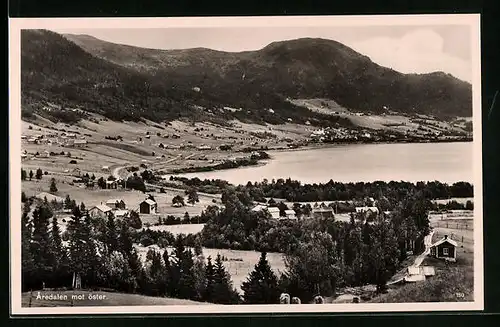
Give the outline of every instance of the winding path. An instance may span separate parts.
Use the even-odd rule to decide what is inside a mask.
[[[425,258],[430,252],[430,248],[432,244],[432,239],[434,232],[434,230],[430,230],[432,231],[424,238],[425,251],[423,253],[416,257],[414,263],[410,266],[407,268],[414,267],[419,267],[422,263]],[[388,284],[386,285],[390,285],[398,283],[404,280],[407,275],[406,275],[394,281],[386,283]]]
[[[125,166],[121,165],[121,166],[114,167],[111,171],[112,176],[116,178],[117,179],[127,179],[134,172],[127,172],[126,176],[121,177],[120,173],[124,168],[125,170],[127,166]],[[176,192],[183,191],[183,189],[179,189],[171,187],[160,186],[155,184],[148,183],[144,183],[146,187],[159,189],[162,188],[166,190],[168,190]],[[220,199],[221,196],[216,194],[212,194],[200,192],[198,192],[199,195],[207,198],[216,199]],[[180,157],[176,157],[169,160],[170,162],[175,160],[179,158]],[[135,172],[139,174],[141,170]]]

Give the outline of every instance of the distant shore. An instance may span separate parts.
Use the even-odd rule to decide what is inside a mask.
[[[295,147],[284,147],[270,148],[265,151],[267,157],[264,158],[244,159],[237,160],[230,163],[227,161],[219,164],[195,167],[191,167],[179,168],[167,171],[165,175],[174,175],[172,176],[187,174],[212,172],[238,169],[246,167],[257,167],[267,165],[270,161],[274,159],[272,153],[278,153],[291,152],[315,150],[327,149],[344,146],[363,145],[403,144],[437,143],[465,143],[472,142],[472,140],[445,140],[447,141],[419,142],[362,142],[340,143],[316,143]]]

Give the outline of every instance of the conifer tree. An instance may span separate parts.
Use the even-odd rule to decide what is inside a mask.
[[[22,169],[21,170],[21,180],[24,181],[27,179],[27,174],[26,170]]]
[[[215,270],[211,260],[211,259],[210,255],[207,259],[207,262],[205,270],[205,277],[206,281],[205,288],[203,294],[203,300],[207,302],[211,302],[213,300],[215,287]]]
[[[49,191],[52,193],[54,193],[58,191],[55,180],[53,177],[51,180],[50,187]]]
[[[211,302],[215,303],[224,304],[233,304],[239,302],[239,296],[236,291],[233,287],[230,278],[229,274],[226,270],[223,264],[220,254],[218,254],[215,261],[214,269],[215,273],[214,284],[214,290]]]
[[[162,256],[156,250],[150,249],[146,256],[147,269],[147,273],[149,284],[149,291],[151,295],[160,296],[166,294],[166,285],[164,281],[164,266],[162,260]]]
[[[72,209],[71,206],[71,199],[69,195],[70,194],[66,195],[64,202],[64,209]]]
[[[78,206],[73,207],[73,215],[68,225],[69,241],[69,257],[71,270],[82,277],[82,285],[83,283],[83,278],[86,278],[87,283],[91,284],[97,280],[97,272],[95,268],[100,266],[95,242],[91,236],[92,232],[91,231],[90,219],[88,215],[83,216]]]
[[[118,238],[118,244],[120,252],[122,252],[126,257],[130,256],[133,250],[133,242],[131,237],[130,228],[126,222],[121,222],[120,224],[120,228]]]
[[[128,259],[128,264],[132,275],[134,279],[132,286],[132,290],[134,291],[137,289],[143,290],[144,288],[146,277],[145,279],[145,274],[143,264],[136,250],[133,248],[130,254],[127,259]]]
[[[43,172],[39,167],[36,172],[36,179],[42,179],[43,175]]]
[[[206,272],[205,258],[202,253],[197,255],[195,253],[194,260],[194,265],[193,269],[195,286],[194,285],[195,291],[195,295],[193,299],[199,301],[203,300],[205,289],[207,282],[205,274]]]
[[[265,251],[263,252],[258,263],[247,279],[242,285],[242,289],[244,293],[243,297],[245,302],[249,304],[274,304],[279,303],[279,297],[278,280],[271,268],[267,260]]]
[[[162,256],[164,264],[164,278],[166,285],[166,294],[170,295],[175,294],[176,290],[172,282],[172,265],[170,261],[170,257],[167,249],[163,252]]]
[[[51,265],[53,269],[57,283],[64,279],[68,273],[68,258],[66,249],[62,243],[61,232],[58,223],[57,217],[54,216],[52,220],[51,239],[51,246],[54,256],[52,257],[53,261]]]
[[[33,171],[31,170],[30,169],[29,176],[29,180],[31,181],[34,175]]]
[[[194,268],[194,262],[192,253],[190,249],[184,250],[184,252],[179,263],[180,267],[180,271],[179,286],[178,285],[179,293],[179,297],[187,299],[194,299],[196,295]]]
[[[108,253],[111,253],[119,250],[118,237],[117,228],[115,222],[114,215],[110,214],[107,221],[106,226],[106,236],[105,245],[108,251]]]
[[[35,270],[35,263],[34,258],[31,251],[32,233],[32,225],[29,218],[30,206],[29,202],[26,202],[24,206],[21,220],[21,224],[22,250],[21,254],[22,264],[22,285],[23,291],[27,291],[31,285],[34,276]]]
[[[50,280],[52,268],[51,264],[55,261],[53,258],[54,254],[52,250],[49,229],[49,221],[53,214],[48,206],[44,204],[40,204],[33,212],[33,230],[31,246],[31,252],[35,261],[36,274],[40,283]]]

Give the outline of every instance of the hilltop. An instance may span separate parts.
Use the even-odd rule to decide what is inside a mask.
[[[297,104],[292,100],[317,98],[330,99],[346,110],[374,114],[389,112],[430,115],[443,119],[472,116],[471,85],[450,75],[438,72],[429,74],[403,74],[375,64],[367,57],[340,43],[331,40],[306,38],[272,43],[260,50],[232,53],[200,48],[181,50],[167,50],[147,49],[110,43],[85,35],[64,35],[42,30],[23,30],[21,46],[23,110],[25,117],[54,105],[51,113],[43,112],[50,116],[60,116],[60,111],[71,108],[102,114],[111,119],[139,120],[143,118],[159,121],[185,118],[197,121],[226,121],[232,119],[249,122],[281,124],[290,121],[321,126],[353,126],[352,122],[344,117],[313,111]]]

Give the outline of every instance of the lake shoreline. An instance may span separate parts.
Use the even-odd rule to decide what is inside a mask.
[[[263,159],[258,159],[253,162],[249,162],[245,164],[242,164],[236,167],[231,167],[223,168],[217,167],[221,164],[210,166],[204,166],[189,168],[180,168],[168,173],[163,176],[181,176],[185,174],[210,173],[213,172],[227,171],[231,170],[233,171],[244,168],[265,166],[275,159],[271,154],[274,153],[288,153],[335,148],[358,146],[375,145],[387,145],[410,144],[425,144],[448,143],[471,143],[472,140],[460,141],[445,141],[423,142],[373,142],[339,143],[322,143],[293,148],[279,148],[266,150],[270,157]]]
[[[239,185],[266,179],[289,178],[310,184],[326,182],[330,180],[347,183],[383,181],[407,181],[412,182],[437,180],[447,183],[453,183],[461,181],[473,182],[472,153],[474,144],[470,142],[449,142],[445,143],[396,143],[320,144],[294,149],[268,149],[270,159],[258,160],[255,165],[238,167],[227,169],[164,175],[164,179],[170,176],[205,179],[217,179],[224,180],[233,185]]]

